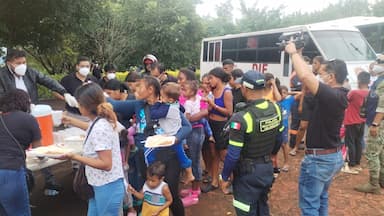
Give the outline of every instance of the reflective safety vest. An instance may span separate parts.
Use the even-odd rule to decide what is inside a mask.
[[[244,144],[241,155],[243,159],[255,159],[262,156],[269,155],[272,151],[276,141],[276,135],[284,129],[282,125],[282,117],[280,107],[275,103],[266,100],[260,103],[252,103],[247,106],[243,111],[244,112],[243,117],[247,126],[246,132],[244,138]]]

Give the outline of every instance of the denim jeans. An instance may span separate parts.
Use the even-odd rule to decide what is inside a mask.
[[[306,154],[301,164],[301,168],[299,180],[299,206],[301,210],[301,214],[307,216],[307,215],[314,216],[328,216],[328,190],[333,178],[340,170],[343,165],[343,160],[341,151],[330,154],[322,155],[310,154]]]
[[[31,214],[29,204],[29,195],[27,186],[26,181],[25,168],[21,168],[20,170],[15,170],[0,169],[0,216],[11,216],[15,215],[22,216],[30,216]]]
[[[200,181],[202,178],[202,169],[200,165],[201,159],[201,153],[202,147],[205,137],[204,128],[200,127],[196,127],[198,128],[193,128],[191,133],[190,134],[187,138],[187,144],[189,149],[190,157],[192,161],[192,172],[195,178],[195,180]]]
[[[120,209],[122,208],[122,204],[125,193],[125,189],[124,185],[123,178],[122,178],[113,182],[100,186],[93,186],[94,191],[95,195],[94,198],[90,199],[88,205],[88,216],[115,216],[119,215]]]

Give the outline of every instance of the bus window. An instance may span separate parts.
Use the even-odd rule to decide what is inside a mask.
[[[346,31],[313,31],[314,38],[318,43],[320,47],[323,51],[327,59],[337,58],[346,61],[369,61],[376,58],[376,56],[362,36],[360,32]]]
[[[290,63],[289,59],[290,60],[289,54],[285,52],[284,53],[284,59],[283,72],[283,76],[288,77],[290,74],[289,65],[290,67],[289,63]]]
[[[237,62],[257,62],[256,59],[256,49],[242,49],[241,50],[240,49],[238,53],[238,57],[236,61]]]
[[[215,54],[214,61],[218,62],[220,61],[221,49],[221,42],[216,42],[215,45]]]
[[[380,53],[384,52],[384,23],[378,23],[380,24],[361,26],[357,26],[361,32],[365,37],[375,51],[376,53]]]
[[[280,60],[281,56],[280,51],[278,47],[273,47],[275,48],[265,49],[261,49],[257,51],[257,62],[272,63],[280,63]]]
[[[208,42],[204,42],[203,45],[203,61],[206,62],[207,61],[208,51]]]
[[[208,61],[211,62],[213,61],[214,53],[214,44],[215,43],[211,42],[209,44],[209,56],[208,54],[209,58]]]
[[[226,39],[222,40],[222,60],[227,59],[231,59],[235,61],[237,61],[237,54],[238,38],[234,38],[236,39]]]
[[[321,56],[321,54],[316,46],[313,41],[311,37],[308,37],[309,39],[305,45],[304,49],[303,50],[303,56],[307,56],[308,57],[311,59],[312,59],[316,56]]]

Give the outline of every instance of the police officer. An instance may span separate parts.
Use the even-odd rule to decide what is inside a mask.
[[[367,144],[366,155],[368,162],[368,166],[370,177],[368,183],[356,186],[355,189],[360,192],[380,194],[380,187],[384,188],[384,126],[383,122],[384,114],[384,57],[382,54],[376,61],[373,66],[372,71],[378,77],[371,87],[370,92],[367,98],[367,102],[366,106],[367,112],[367,117],[366,122],[369,127],[369,132],[367,140]]]
[[[229,184],[228,180],[231,173],[234,172],[233,189],[234,199],[233,204],[236,210],[237,215],[269,215],[269,208],[267,202],[267,195],[272,184],[273,178],[273,169],[270,157],[278,132],[282,129],[281,120],[282,119],[279,107],[274,103],[267,100],[263,99],[265,82],[262,74],[256,71],[248,71],[242,77],[237,79],[236,82],[241,83],[241,90],[247,101],[246,106],[240,111],[234,114],[229,122],[229,142],[228,151],[226,156],[222,173],[221,189],[225,192]]]

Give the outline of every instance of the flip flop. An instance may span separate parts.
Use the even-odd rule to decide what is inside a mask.
[[[280,169],[282,170],[280,171],[287,172],[289,171],[289,167],[287,166],[282,166],[284,167]]]

